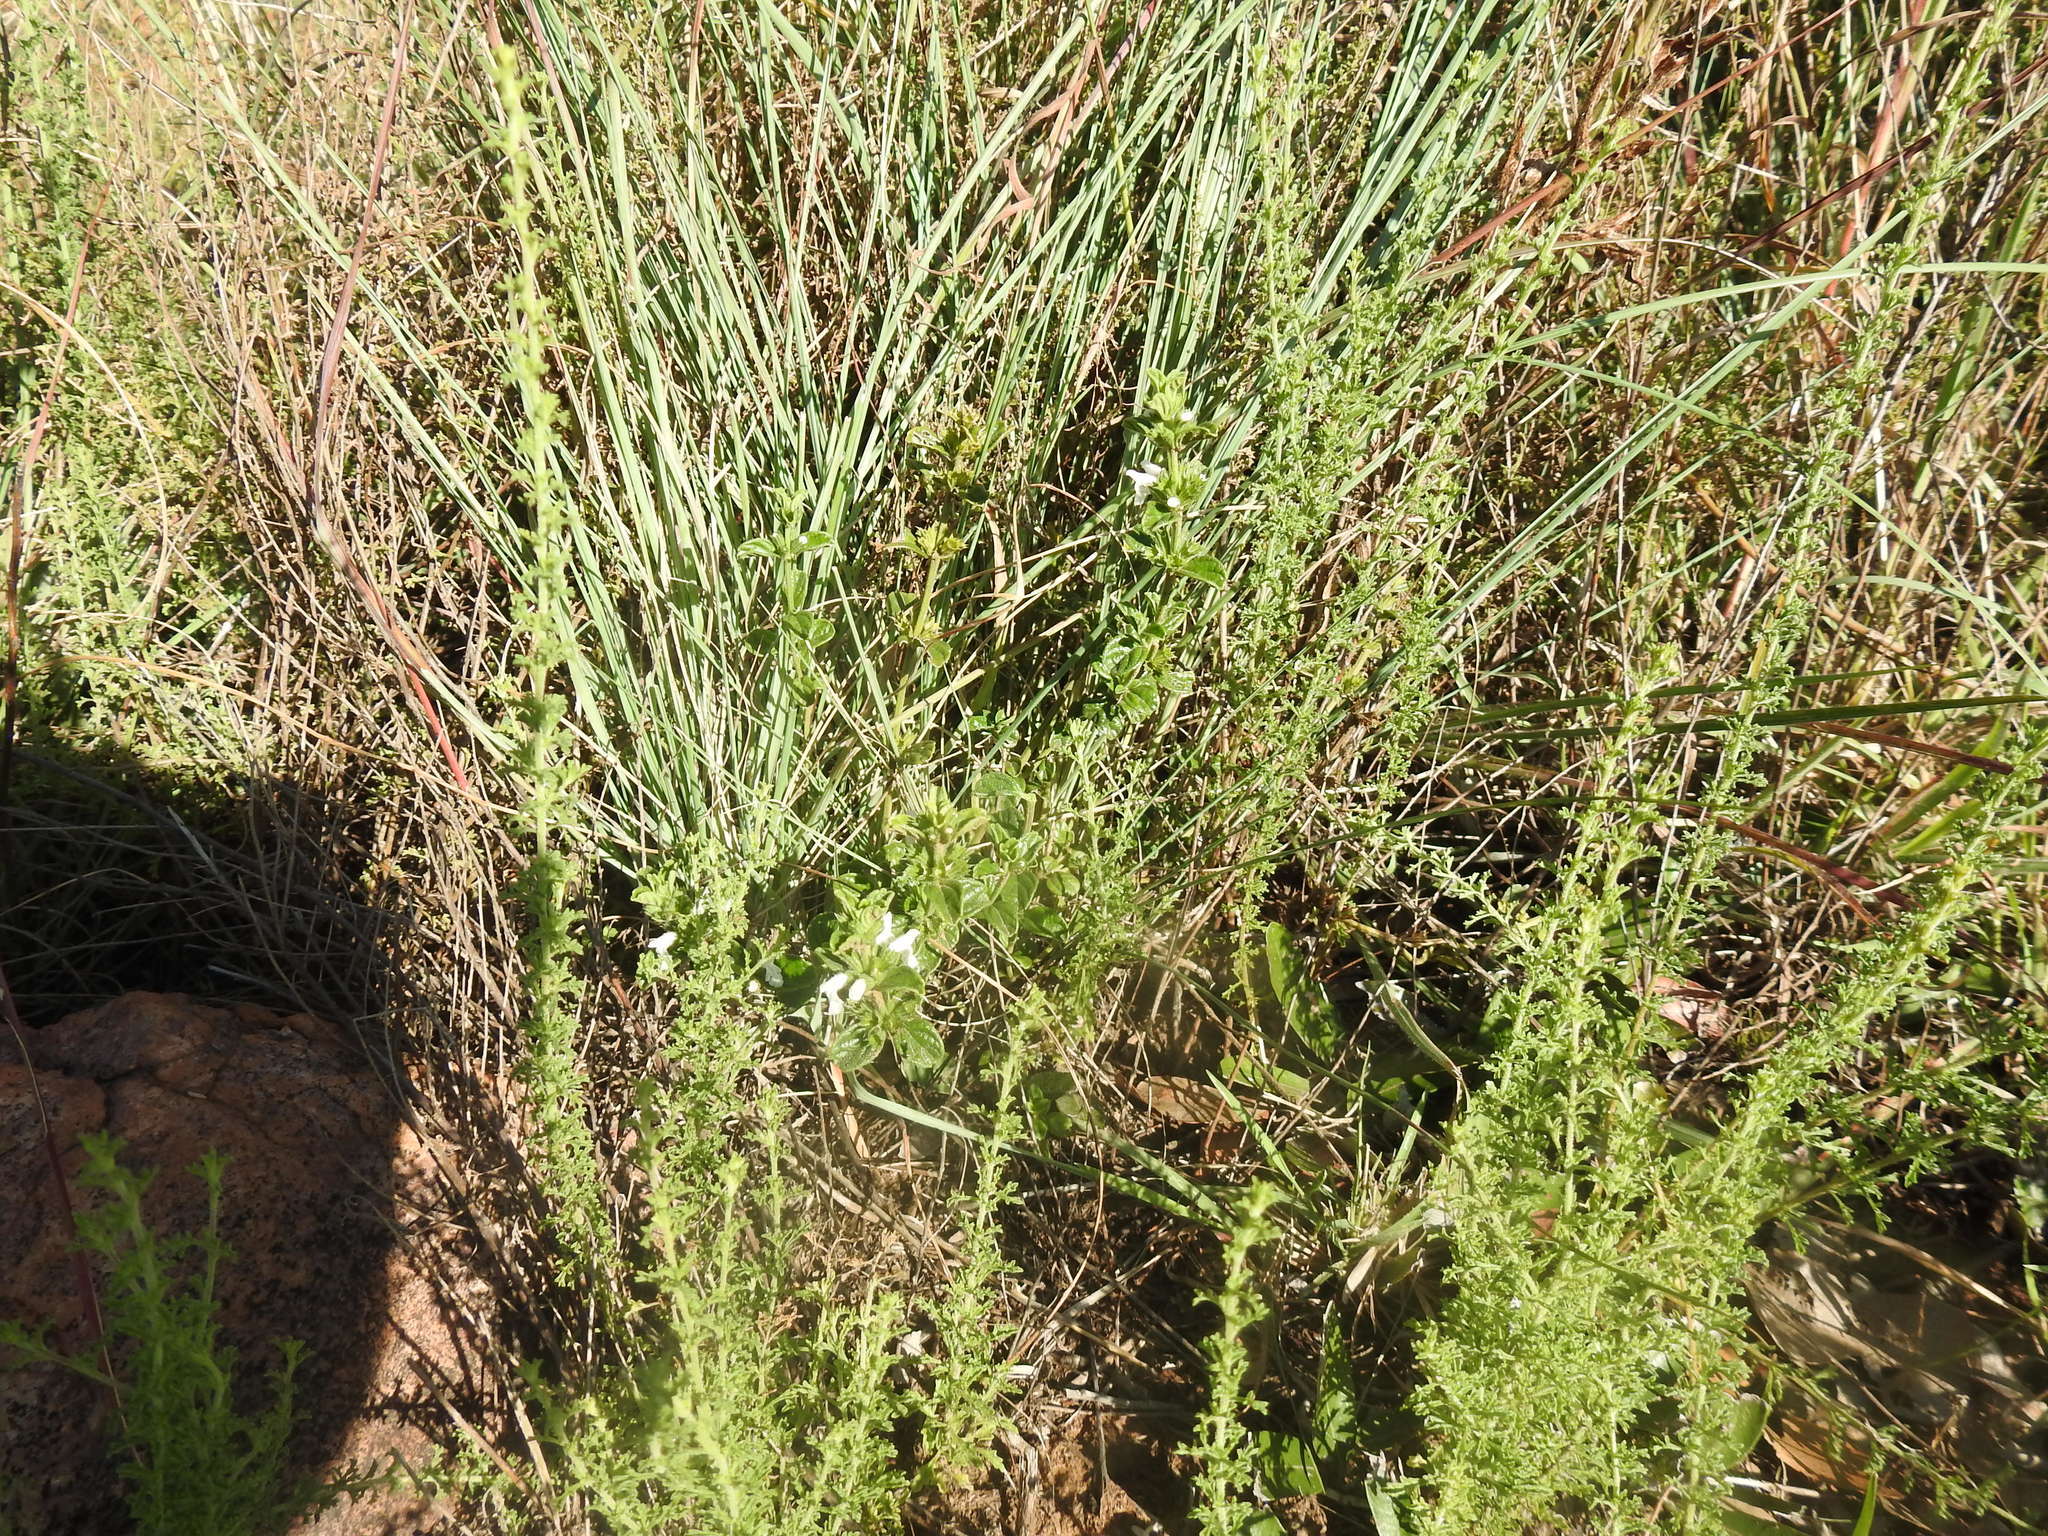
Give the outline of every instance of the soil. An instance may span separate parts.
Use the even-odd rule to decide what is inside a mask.
[[[1083,1409],[1052,1414],[1033,1434],[1011,1436],[1005,1447],[1005,1465],[969,1487],[930,1498],[912,1511],[906,1526],[921,1536],[1193,1536],[1190,1497],[1194,1464],[1176,1448],[1187,1422]],[[1287,1499],[1274,1502],[1269,1509],[1289,1536],[1325,1536],[1324,1513],[1314,1499]]]

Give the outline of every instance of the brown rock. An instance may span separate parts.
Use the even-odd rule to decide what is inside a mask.
[[[139,992],[69,1017],[29,1038],[35,1069],[0,1064],[0,1317],[48,1330],[53,1345],[75,1350],[91,1343],[84,1296],[34,1097],[40,1089],[76,1200],[80,1134],[99,1128],[121,1140],[124,1167],[157,1170],[144,1198],[144,1217],[157,1233],[197,1233],[208,1219],[205,1186],[190,1170],[209,1149],[226,1155],[220,1231],[233,1256],[219,1275],[217,1323],[252,1394],[244,1412],[263,1406],[284,1338],[306,1346],[294,1390],[300,1416],[292,1447],[294,1471],[330,1478],[349,1462],[363,1472],[430,1461],[437,1411],[418,1378],[462,1379],[465,1336],[441,1313],[436,1288],[405,1256],[398,1235],[405,1213],[426,1202],[424,1151],[340,1030],[306,1017]],[[98,1536],[130,1528],[104,1444],[110,1406],[106,1393],[59,1367],[0,1360],[0,1528],[60,1536]],[[399,1486],[345,1501],[296,1528],[310,1536],[393,1536],[432,1529],[443,1512],[402,1477]]]

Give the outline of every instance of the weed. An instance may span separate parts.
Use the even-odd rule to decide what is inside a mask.
[[[1194,1486],[1204,1536],[1237,1536],[1259,1518],[1256,1506],[1246,1500],[1256,1481],[1251,1437],[1242,1417],[1260,1405],[1247,1386],[1260,1375],[1248,1334],[1268,1319],[1271,1310],[1259,1293],[1257,1251],[1277,1235],[1267,1216],[1277,1199],[1273,1189],[1255,1186],[1242,1197],[1228,1241],[1223,1282],[1214,1298],[1221,1322],[1205,1346],[1210,1391],[1192,1443],[1199,1467]]]
[[[103,1198],[78,1210],[77,1225],[80,1248],[104,1267],[99,1293],[110,1353],[60,1356],[15,1324],[0,1325],[0,1343],[30,1360],[58,1364],[85,1376],[115,1395],[114,1453],[138,1530],[165,1536],[204,1532],[261,1536],[335,1496],[331,1490],[291,1486],[285,1467],[299,1346],[284,1340],[282,1368],[271,1378],[271,1405],[251,1418],[237,1409],[236,1352],[218,1341],[215,1288],[220,1267],[231,1258],[218,1236],[222,1158],[213,1154],[190,1170],[208,1188],[209,1212],[205,1230],[185,1235],[158,1235],[144,1220],[141,1200],[150,1178],[122,1168],[114,1141],[97,1133],[84,1138],[79,1187]],[[112,1377],[101,1366],[106,1358],[115,1362]]]

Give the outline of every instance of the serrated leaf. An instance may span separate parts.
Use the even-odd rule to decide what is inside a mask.
[[[892,1040],[898,1060],[906,1074],[914,1078],[931,1075],[945,1064],[945,1046],[935,1027],[921,1014],[911,1013],[896,1023]]]
[[[857,1071],[872,1064],[878,1058],[883,1043],[870,1015],[865,1015],[834,1030],[830,1051],[831,1059],[845,1071]]]
[[[1151,678],[1133,680],[1118,691],[1117,702],[1129,715],[1145,715],[1157,710],[1160,698],[1158,683]]]

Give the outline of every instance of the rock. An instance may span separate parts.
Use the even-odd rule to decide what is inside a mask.
[[[245,1412],[263,1404],[286,1337],[306,1346],[294,1385],[299,1418],[292,1445],[293,1471],[331,1479],[342,1468],[424,1467],[434,1452],[426,1427],[442,1419],[421,1378],[462,1382],[468,1339],[398,1239],[406,1213],[428,1205],[430,1158],[342,1031],[304,1015],[282,1015],[248,1005],[209,1006],[181,997],[136,992],[31,1033],[29,1066],[0,1064],[0,1317],[47,1331],[54,1346],[78,1350],[92,1341],[84,1295],[34,1099],[40,1089],[76,1200],[81,1134],[101,1129],[120,1140],[124,1167],[158,1170],[143,1199],[145,1218],[159,1234],[202,1231],[208,1211],[204,1184],[190,1170],[210,1148],[226,1155],[220,1234],[233,1254],[218,1279],[220,1341],[238,1351],[237,1376],[254,1391]],[[110,1410],[107,1393],[60,1367],[0,1360],[0,1528],[53,1536],[98,1536],[130,1529],[117,1476],[103,1448]],[[396,1485],[344,1501],[294,1527],[303,1536],[397,1536],[432,1529],[446,1512],[402,1475]]]

